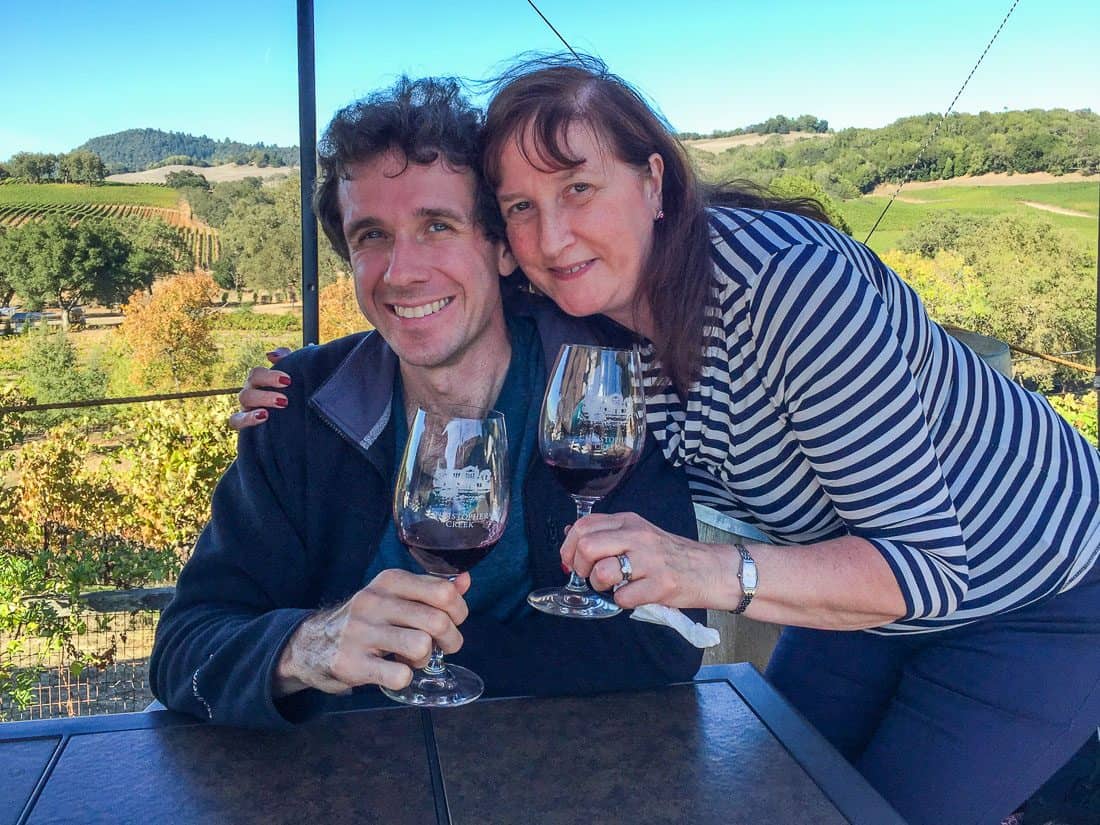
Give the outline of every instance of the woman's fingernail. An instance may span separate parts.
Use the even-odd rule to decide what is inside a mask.
[[[563,573],[568,574],[571,572],[569,567],[568,567],[564,562],[560,565],[563,572]]]
[[[255,420],[263,421],[268,418],[268,412],[262,409],[255,411],[254,416]]]
[[[284,408],[288,405],[288,399],[284,397],[280,397],[275,399],[275,404],[277,407]]]
[[[278,381],[279,385],[283,386],[287,386],[291,385],[291,378],[288,376],[279,376]]]

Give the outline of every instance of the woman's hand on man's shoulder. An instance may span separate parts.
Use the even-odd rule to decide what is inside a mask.
[[[238,394],[238,400],[241,410],[231,415],[228,421],[230,427],[237,431],[260,425],[267,420],[269,409],[278,409],[286,407],[289,403],[286,395],[279,390],[290,385],[291,379],[288,374],[276,369],[258,366],[251,369],[241,390]],[[285,347],[281,347],[265,354],[269,361],[274,366],[292,351]]]

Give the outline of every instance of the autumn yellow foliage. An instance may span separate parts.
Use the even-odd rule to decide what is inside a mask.
[[[319,336],[322,343],[360,331],[373,329],[359,309],[355,293],[354,279],[350,277],[341,277],[324,288],[319,292]]]
[[[174,390],[208,386],[218,354],[212,331],[212,303],[220,291],[213,280],[207,273],[179,274],[158,283],[151,294],[141,291],[134,293],[123,309],[124,319],[118,333],[131,358],[131,381],[141,388]]]

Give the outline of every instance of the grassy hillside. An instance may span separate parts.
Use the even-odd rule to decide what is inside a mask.
[[[98,185],[58,183],[45,183],[37,184],[17,182],[11,182],[0,185],[0,205],[24,204],[29,205],[78,204],[128,204],[166,208],[176,208],[179,198],[178,192],[167,187],[147,184],[128,184],[106,183]]]
[[[904,188],[868,244],[877,252],[882,252],[896,247],[901,236],[936,211],[953,210],[975,215],[993,215],[1011,213],[1033,217],[1039,216],[1071,232],[1087,248],[1095,248],[1097,228],[1097,182],[1058,183],[1021,186],[953,186],[925,187],[910,191]],[[852,228],[852,236],[862,242],[889,199],[889,196],[865,196],[840,202],[837,206]],[[1087,217],[1061,214],[1028,206],[1025,202],[1084,213]]]

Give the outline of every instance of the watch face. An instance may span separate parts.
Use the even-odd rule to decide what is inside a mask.
[[[739,577],[741,580],[743,590],[747,593],[756,589],[758,579],[756,566],[754,561],[745,549],[739,548],[742,553],[741,567]]]
[[[755,564],[752,561],[744,563],[743,568],[742,580],[744,591],[754,590],[757,586],[757,572]]]

